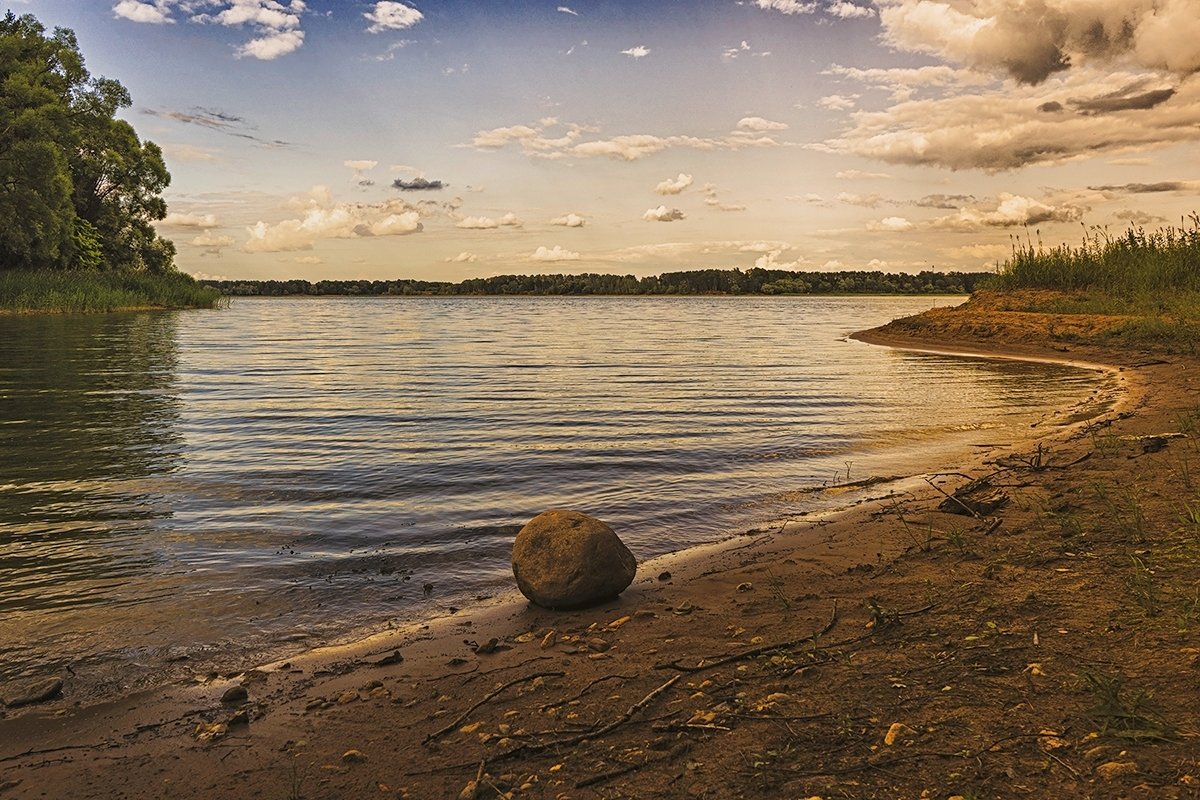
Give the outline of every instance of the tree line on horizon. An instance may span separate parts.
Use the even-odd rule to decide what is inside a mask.
[[[73,31],[57,27],[51,35],[33,15],[18,16],[9,10],[0,20],[0,270],[35,270],[173,273],[175,246],[158,235],[152,224],[166,216],[166,205],[160,194],[171,181],[159,146],[140,139],[131,124],[114,116],[132,103],[128,91],[116,80],[89,75]]]
[[[734,268],[670,272],[648,277],[597,273],[569,274],[505,275],[467,279],[459,282],[406,279],[388,280],[200,280],[228,296],[445,296],[468,295],[776,295],[837,294],[970,294],[995,277],[992,273],[923,271],[915,274],[871,271],[802,272],[756,268],[745,270]]]

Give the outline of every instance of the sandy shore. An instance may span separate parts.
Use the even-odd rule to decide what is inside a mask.
[[[1200,452],[1191,434],[1200,417],[1200,363],[1191,358],[1073,348],[1028,336],[1008,341],[909,330],[873,332],[861,337],[876,344],[1110,365],[1121,391],[1092,419],[1040,424],[1026,441],[981,447],[951,474],[907,483],[836,517],[791,522],[775,530],[641,565],[635,585],[612,604],[567,614],[542,611],[511,597],[481,609],[262,667],[81,709],[62,699],[6,712],[0,723],[0,798],[190,798],[229,794],[269,798],[902,797],[1191,797],[1200,795],[1197,728],[1200,633]],[[1008,504],[979,518],[936,510],[945,494],[983,475]],[[244,686],[247,700],[222,704],[224,691]]]

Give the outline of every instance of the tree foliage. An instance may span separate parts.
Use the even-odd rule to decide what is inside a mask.
[[[994,277],[991,273],[942,272],[924,271],[915,274],[874,271],[801,272],[753,268],[745,271],[738,269],[711,269],[676,272],[639,278],[632,275],[596,274],[506,275],[468,279],[458,283],[404,279],[385,281],[351,280],[340,281],[270,280],[201,281],[227,295],[250,296],[329,295],[369,296],[379,295],[714,295],[863,294],[970,294]]]
[[[158,236],[152,224],[167,214],[161,193],[171,181],[160,150],[153,142],[142,142],[130,124],[115,117],[118,112],[132,104],[127,90],[117,81],[89,76],[73,32],[59,27],[50,35],[33,16],[8,13],[0,21],[0,269],[97,269],[162,272],[173,270],[174,245]]]

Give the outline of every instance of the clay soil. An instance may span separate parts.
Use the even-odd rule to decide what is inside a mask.
[[[0,798],[553,798],[1180,798],[1200,796],[1200,362],[1190,357],[1062,345],[1047,330],[1066,321],[980,309],[935,313],[861,335],[867,341],[896,346],[1070,359],[1113,366],[1114,401],[1088,420],[1061,415],[1032,428],[1027,442],[984,442],[951,473],[879,488],[876,498],[832,519],[801,519],[678,559],[642,565],[638,580],[619,600],[588,610],[557,614],[512,601],[437,620],[427,626],[233,675],[215,676],[90,708],[75,706],[70,697],[7,712],[0,722]],[[1008,503],[975,516],[938,510],[946,495],[979,478]],[[248,700],[222,704],[223,692],[244,685]]]

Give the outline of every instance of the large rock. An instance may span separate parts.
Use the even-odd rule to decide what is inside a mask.
[[[522,593],[536,605],[556,609],[581,607],[614,598],[632,583],[636,570],[636,559],[610,527],[603,522],[578,512],[566,510],[551,510],[538,515],[521,529],[514,542],[512,558],[513,572]]]

